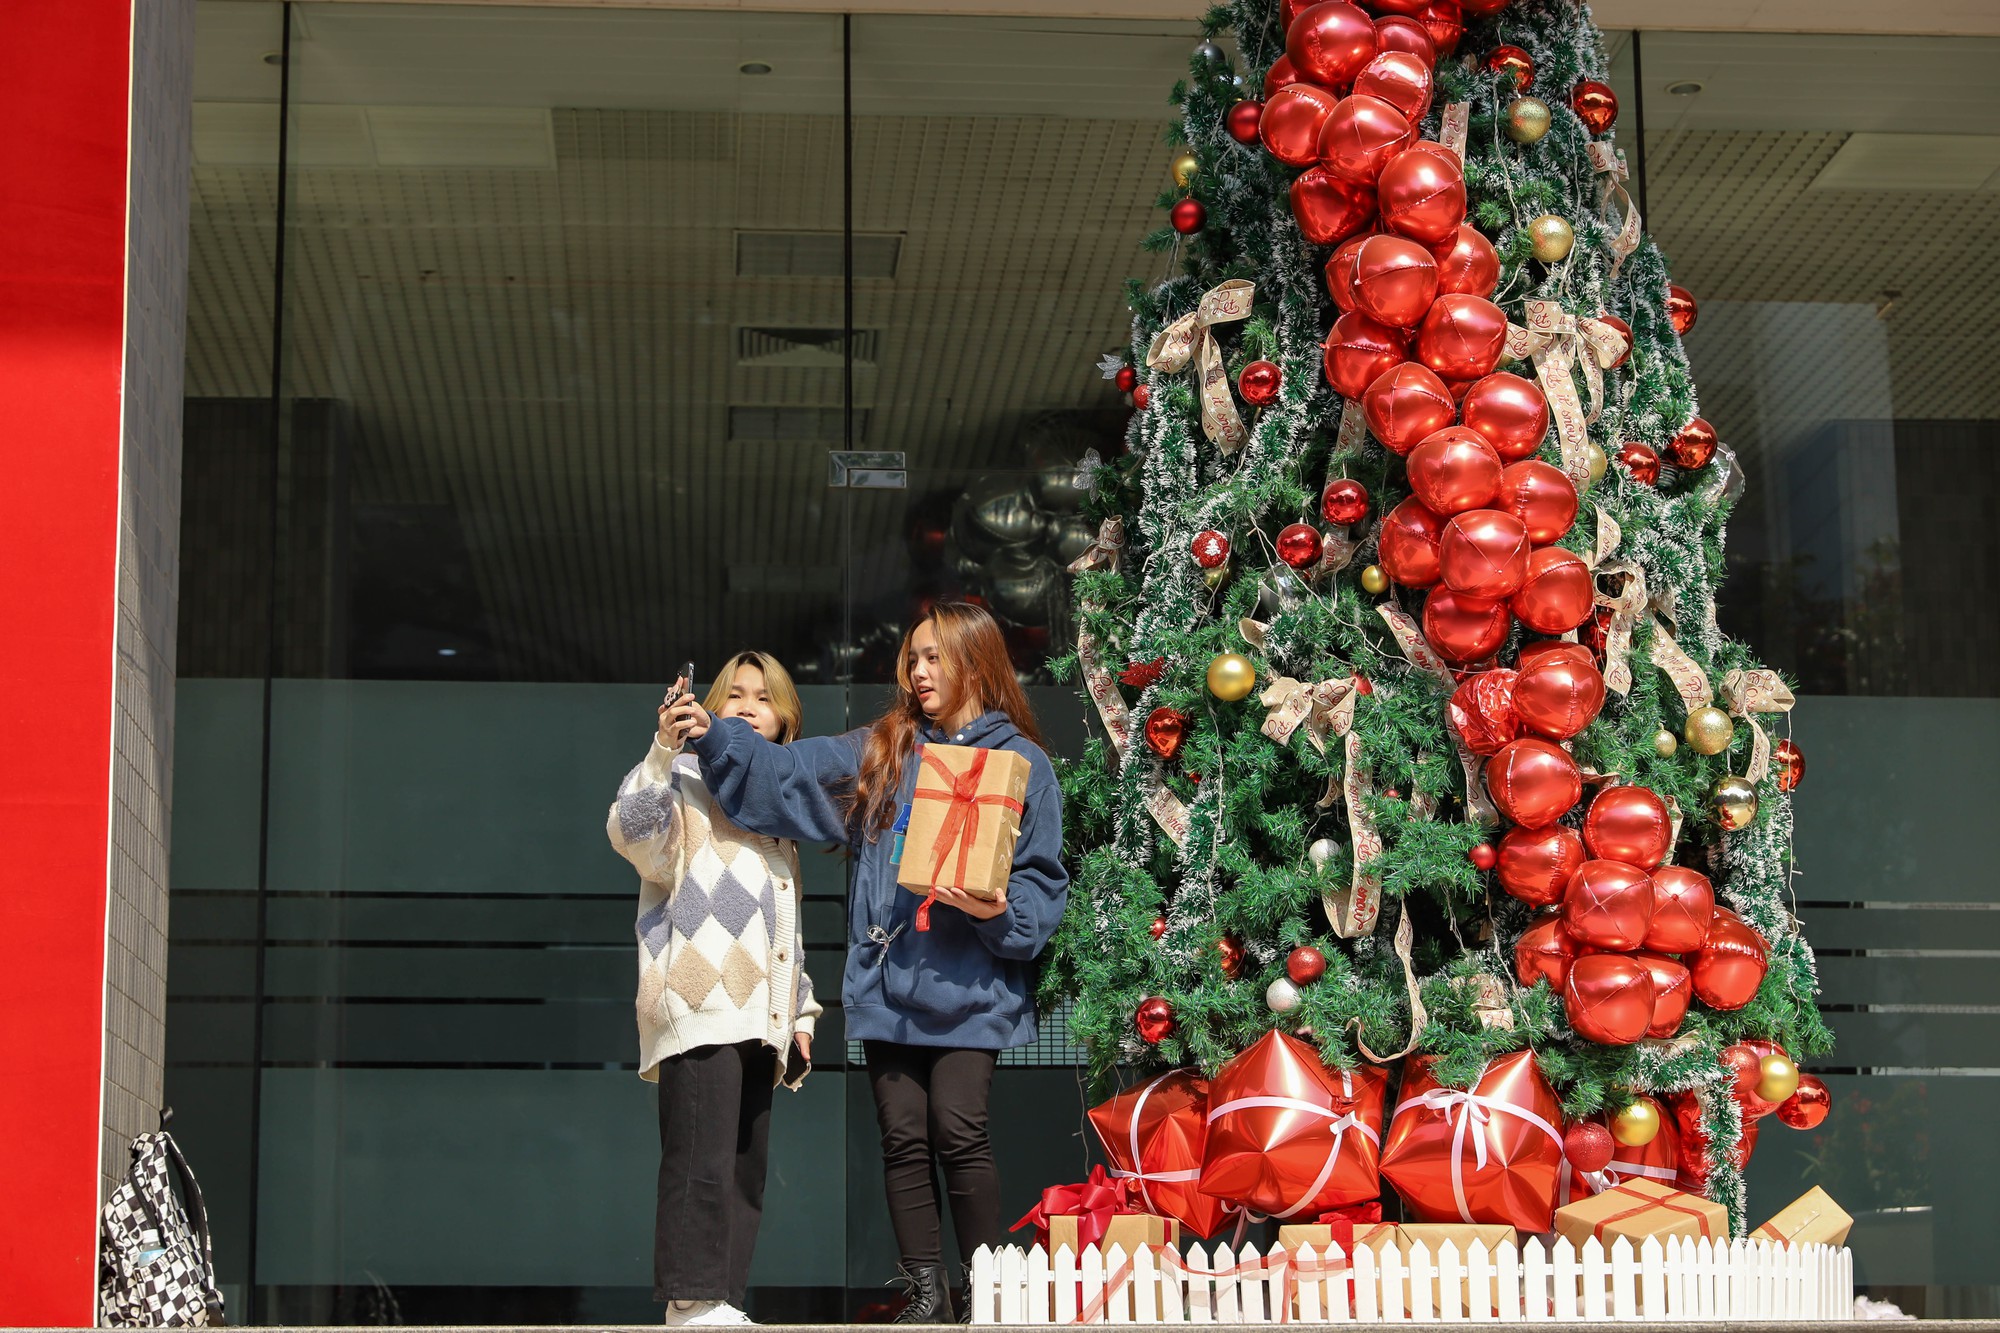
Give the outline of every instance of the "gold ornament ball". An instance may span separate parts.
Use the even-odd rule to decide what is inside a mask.
[[[1390,582],[1387,572],[1380,566],[1371,564],[1361,571],[1359,579],[1362,589],[1372,595],[1380,595],[1388,591]]]
[[[1716,755],[1727,749],[1733,736],[1734,723],[1725,711],[1709,704],[1689,712],[1684,728],[1684,736],[1689,745],[1702,755]]]
[[[1553,214],[1543,214],[1532,220],[1528,227],[1535,258],[1545,264],[1557,263],[1568,257],[1574,245],[1575,237],[1572,227],[1565,219]]]
[[[1664,758],[1671,757],[1676,751],[1678,747],[1678,738],[1668,729],[1662,728],[1657,730],[1653,739],[1653,748],[1658,756]]]
[[[1207,587],[1212,590],[1221,588],[1232,572],[1227,561],[1221,564],[1203,571],[1204,580]]]
[[[1172,178],[1177,186],[1186,189],[1198,173],[1198,160],[1191,151],[1184,151],[1173,159],[1171,166]]]
[[[1593,483],[1602,481],[1608,469],[1608,454],[1598,445],[1592,442],[1587,448],[1588,476]]]
[[[1758,808],[1758,799],[1754,786],[1746,778],[1730,775],[1719,780],[1712,789],[1710,795],[1710,808],[1718,822],[1725,831],[1735,831],[1747,827],[1755,818]]]
[[[1522,97],[1510,102],[1506,114],[1506,132],[1515,142],[1525,145],[1536,143],[1547,134],[1552,124],[1552,113],[1547,103],[1538,98]]]
[[[1800,1071],[1789,1058],[1781,1054],[1764,1056],[1760,1063],[1760,1079],[1756,1089],[1757,1096],[1765,1102],[1783,1103],[1797,1091],[1800,1081]]]
[[[1248,696],[1255,688],[1256,674],[1254,667],[1247,657],[1236,653],[1223,653],[1215,656],[1209,664],[1206,675],[1208,688],[1218,698],[1228,702],[1238,701]]]
[[[1611,1133],[1618,1143],[1630,1147],[1643,1147],[1657,1136],[1661,1127],[1661,1113],[1659,1107],[1651,1098],[1642,1096],[1633,1099],[1615,1112],[1611,1120]]]

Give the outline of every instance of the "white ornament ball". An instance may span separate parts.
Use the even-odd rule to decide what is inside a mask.
[[[1272,1012],[1280,1014],[1289,1013],[1299,1005],[1300,996],[1297,988],[1288,978],[1278,978],[1266,988],[1265,999],[1267,1006]]]
[[[1337,854],[1339,849],[1338,843],[1329,838],[1321,838],[1316,840],[1309,846],[1308,853],[1309,858],[1316,869],[1324,870]]]

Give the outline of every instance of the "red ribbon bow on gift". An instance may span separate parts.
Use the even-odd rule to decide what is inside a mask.
[[[1085,1247],[1102,1242],[1112,1217],[1143,1212],[1135,1200],[1131,1182],[1111,1179],[1102,1166],[1095,1166],[1086,1180],[1082,1183],[1047,1187],[1036,1206],[1009,1229],[1015,1231],[1032,1225],[1038,1243],[1047,1248],[1049,1241],[1049,1219],[1058,1216],[1075,1216],[1078,1220],[1078,1246]]]
[[[931,877],[933,884],[939,882],[954,846],[959,853],[955,879],[962,886],[966,874],[970,852],[977,838],[982,805],[999,805],[1018,814],[1024,810],[1021,802],[1004,793],[981,794],[978,789],[990,751],[978,748],[963,774],[955,774],[926,748],[921,755],[923,764],[934,771],[948,787],[943,791],[919,788],[914,798],[949,801],[937,840]],[[935,892],[926,897],[916,913],[915,930],[926,933],[930,927],[930,908],[935,899]]]

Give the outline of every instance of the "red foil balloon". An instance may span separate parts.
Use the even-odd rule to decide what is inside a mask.
[[[1768,945],[1758,933],[1733,912],[1718,907],[1703,947],[1689,958],[1697,998],[1714,1009],[1727,1011],[1741,1008],[1754,998],[1768,969]]]
[[[1414,18],[1420,17],[1427,0],[1371,0],[1368,7],[1384,15],[1394,14]]]
[[[1562,928],[1560,915],[1552,914],[1537,919],[1517,940],[1515,948],[1516,977],[1524,988],[1532,988],[1539,980],[1546,980],[1554,990],[1561,992],[1576,954],[1575,943]],[[1501,865],[1505,865],[1505,850],[1503,845]]]
[[[1469,750],[1478,755],[1489,756],[1518,736],[1519,725],[1513,711],[1511,693],[1515,672],[1506,668],[1470,674],[1458,684],[1447,704],[1447,713],[1451,724]]]
[[[1255,99],[1243,99],[1232,105],[1226,116],[1226,128],[1232,139],[1247,145],[1257,142],[1259,138],[1259,125],[1264,103]]]
[[[1516,708],[1525,726],[1542,735],[1559,741],[1575,736],[1596,717],[1604,702],[1605,686],[1601,673],[1594,664],[1578,663],[1572,655],[1540,657],[1522,669],[1515,690]]]
[[[1624,349],[1618,358],[1609,368],[1616,369],[1626,364],[1631,354],[1632,346],[1632,329],[1624,319],[1608,314],[1599,314],[1598,320],[1616,330],[1623,335],[1625,342]]]
[[[1678,1147],[1676,1188],[1698,1194],[1705,1193],[1709,1171],[1709,1142],[1696,1096],[1693,1092],[1669,1094],[1665,1100],[1674,1120]],[[1745,1120],[1742,1135],[1730,1157],[1739,1172],[1745,1168],[1755,1148],[1760,1126],[1755,1120]]]
[[[1825,1120],[1830,1111],[1830,1093],[1821,1079],[1811,1074],[1801,1074],[1797,1091],[1777,1108],[1776,1114],[1779,1120],[1790,1128],[1802,1130],[1815,1129]]]
[[[1694,327],[1698,317],[1698,305],[1692,293],[1678,284],[1670,284],[1668,292],[1667,311],[1672,325],[1678,335],[1685,335]]]
[[[1415,362],[1402,362],[1381,374],[1362,395],[1362,405],[1371,430],[1387,449],[1406,457],[1416,445],[1452,422],[1455,412],[1449,391],[1433,372]]]
[[[1426,437],[1408,454],[1407,471],[1411,490],[1427,507],[1444,516],[1490,506],[1497,494],[1502,467],[1497,455],[1481,436],[1463,427],[1447,427]]]
[[[1302,167],[1317,163],[1319,131],[1340,101],[1337,94],[1314,83],[1294,82],[1269,91],[1258,124],[1259,136],[1264,146],[1274,157],[1290,166]]]
[[[1654,1038],[1669,1038],[1676,1034],[1693,997],[1691,979],[1688,968],[1678,961],[1657,953],[1642,950],[1633,956],[1649,973],[1653,984],[1654,1002],[1652,1013],[1645,1035]]]
[[[1512,618],[1504,602],[1465,597],[1448,588],[1438,586],[1428,594],[1423,613],[1423,629],[1427,642],[1448,662],[1461,665],[1493,656],[1505,642]]]
[[[1781,1103],[1765,1100],[1755,1091],[1762,1078],[1761,1063],[1764,1058],[1774,1055],[1789,1059],[1788,1053],[1776,1042],[1758,1038],[1746,1038],[1727,1050],[1734,1051],[1740,1047],[1754,1057],[1752,1063],[1757,1072],[1756,1077],[1750,1080],[1749,1087],[1738,1092],[1737,1098],[1746,1121],[1759,1120],[1774,1113]],[[1735,1072],[1733,1063],[1730,1068]]]
[[[1314,165],[1294,179],[1289,189],[1289,200],[1294,217],[1306,239],[1315,245],[1331,245],[1365,230],[1373,219],[1373,201],[1365,187],[1358,187],[1336,180],[1319,165]]]
[[[1650,789],[1635,785],[1619,785],[1602,788],[1590,804],[1583,826],[1583,838],[1593,857],[1619,861],[1649,872],[1663,864],[1672,848],[1670,818],[1665,803]]]
[[[1530,380],[1501,371],[1483,376],[1466,391],[1463,407],[1465,425],[1485,437],[1505,462],[1527,459],[1537,452],[1548,431],[1550,419],[1548,404],[1542,390]]]
[[[1628,1045],[1644,1037],[1653,1015],[1654,989],[1651,973],[1635,959],[1613,952],[1579,956],[1570,968],[1564,989],[1565,1010],[1572,1026],[1584,1039],[1605,1045]]]
[[[1414,18],[1401,15],[1386,14],[1376,19],[1375,24],[1379,51],[1404,51],[1416,56],[1429,68],[1435,68],[1437,56],[1435,44],[1422,24]]]
[[[1562,1116],[1559,1101],[1536,1067],[1533,1052],[1522,1050],[1495,1057],[1469,1091],[1458,1092],[1442,1087],[1432,1075],[1433,1057],[1414,1057],[1406,1061],[1403,1085],[1382,1147],[1381,1174],[1396,1188],[1413,1216],[1419,1220],[1502,1224],[1528,1231],[1549,1231],[1565,1164],[1562,1153]]]
[[[1434,256],[1421,245],[1400,236],[1378,235],[1367,238],[1356,251],[1347,272],[1351,307],[1388,326],[1409,330],[1421,322],[1437,295],[1437,265]]]
[[[1175,1070],[1146,1080],[1089,1110],[1089,1119],[1116,1173],[1131,1181],[1145,1212],[1173,1218],[1191,1233],[1205,1237],[1213,1235],[1233,1210],[1225,1202],[1202,1193],[1194,1178],[1177,1178],[1200,1167],[1207,1139],[1208,1081],[1188,1070]]]
[[[1439,292],[1455,292],[1490,298],[1497,285],[1500,268],[1497,253],[1489,240],[1473,226],[1461,223],[1448,238],[1433,249],[1439,264]]]
[[[1404,500],[1384,518],[1379,538],[1379,561],[1393,582],[1405,587],[1424,588],[1434,585],[1440,578],[1439,545],[1444,519],[1413,497]]]
[[[1405,334],[1357,312],[1344,313],[1335,321],[1324,349],[1324,368],[1328,381],[1343,398],[1360,399],[1374,380],[1406,359],[1407,341]]]
[[[1490,798],[1508,820],[1523,827],[1538,828],[1552,824],[1575,806],[1581,795],[1581,773],[1574,759],[1560,747],[1539,738],[1521,738],[1503,747],[1489,762],[1485,771],[1485,782]]]
[[[1697,470],[1706,466],[1713,456],[1718,444],[1718,438],[1712,425],[1704,418],[1697,416],[1679,431],[1667,446],[1668,456],[1675,466],[1685,471]]]
[[[1642,944],[1652,911],[1652,890],[1649,876],[1643,870],[1615,861],[1598,859],[1584,861],[1565,891],[1562,907],[1565,928],[1578,943],[1598,949],[1619,952],[1635,951]]]
[[[1497,509],[1478,509],[1457,514],[1448,520],[1440,540],[1440,568],[1444,583],[1456,592],[1475,598],[1500,599],[1510,597],[1525,581],[1531,548],[1524,524],[1512,515]]]
[[[1380,233],[1364,232],[1342,240],[1324,266],[1324,274],[1329,292],[1338,307],[1344,312],[1355,310],[1351,285],[1353,266],[1362,245]]]
[[[1592,134],[1601,136],[1610,129],[1616,118],[1618,110],[1618,101],[1612,89],[1601,81],[1583,80],[1575,86],[1571,94],[1571,106]]]
[[[1537,545],[1545,545],[1559,539],[1571,529],[1579,509],[1579,498],[1574,485],[1562,471],[1537,459],[1530,458],[1511,463],[1503,470],[1496,503],[1498,507],[1515,516],[1523,523],[1529,539]],[[1496,452],[1505,453],[1496,445]]]
[[[1695,952],[1705,945],[1714,910],[1713,888],[1707,877],[1694,870],[1676,865],[1662,865],[1653,871],[1654,910],[1643,945],[1646,950],[1662,953],[1683,954]]]
[[[1635,1147],[1615,1143],[1611,1160],[1606,1168],[1607,1176],[1586,1177],[1580,1169],[1572,1175],[1572,1200],[1599,1192],[1606,1186],[1636,1177],[1642,1177],[1670,1184],[1674,1182],[1680,1154],[1678,1128],[1671,1108],[1662,1104],[1659,1130],[1648,1144]],[[1608,1115],[1600,1115],[1595,1123],[1604,1124],[1608,1135]],[[1578,1165],[1572,1157],[1572,1166]]]
[[[1528,627],[1540,633],[1561,634],[1575,628],[1589,615],[1594,597],[1590,572],[1580,558],[1567,550],[1552,546],[1536,550],[1530,557],[1527,575],[1522,586],[1510,600],[1510,610]]]
[[[1595,665],[1595,660],[1588,649],[1578,643],[1562,641],[1536,641],[1523,644],[1518,653],[1518,666],[1523,669],[1531,664],[1544,658],[1558,658],[1575,662],[1580,665]]]
[[[1421,121],[1431,107],[1434,90],[1432,63],[1404,50],[1379,50],[1355,79],[1354,95],[1374,97],[1396,108],[1413,127]]]
[[[1502,888],[1512,896],[1533,906],[1552,906],[1561,903],[1571,880],[1587,859],[1581,839],[1575,830],[1564,824],[1552,824],[1539,828],[1512,828],[1501,840],[1496,874]]]
[[[1321,495],[1321,514],[1327,522],[1341,526],[1351,526],[1359,523],[1366,517],[1370,501],[1368,490],[1358,481],[1347,478],[1338,478],[1328,483]]]
[[[1465,188],[1462,168],[1448,157],[1427,151],[1406,151],[1386,162],[1377,181],[1377,202],[1385,227],[1435,248],[1453,236],[1465,215]]]
[[[1236,1202],[1272,1217],[1313,1217],[1319,1212],[1375,1199],[1380,1191],[1376,1142],[1370,1135],[1382,1121],[1388,1073],[1382,1066],[1364,1064],[1344,1073],[1327,1069],[1311,1045],[1274,1030],[1226,1063],[1209,1085],[1208,1131],[1198,1187],[1209,1196]]]
[[[1463,12],[1455,0],[1432,0],[1423,7],[1421,19],[1426,31],[1432,39],[1441,58],[1453,55],[1463,35]]]
[[[1416,357],[1446,380],[1476,380],[1492,372],[1504,350],[1508,320],[1498,306],[1483,298],[1461,293],[1447,293],[1438,297],[1419,325],[1415,341]]]
[[[1358,185],[1372,187],[1386,161],[1415,142],[1416,130],[1395,106],[1378,98],[1357,93],[1344,97],[1322,125],[1318,140],[1320,162],[1334,177]]]
[[[1487,18],[1497,14],[1505,9],[1510,0],[1462,0],[1461,9],[1465,18]]]
[[[1341,0],[1326,0],[1303,9],[1287,29],[1286,54],[1303,77],[1331,88],[1343,88],[1350,84],[1378,50],[1374,22],[1358,8]]]

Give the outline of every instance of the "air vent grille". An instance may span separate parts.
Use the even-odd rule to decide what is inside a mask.
[[[843,272],[842,236],[838,231],[737,231],[736,236],[736,274],[743,277],[839,278]],[[857,280],[893,281],[901,259],[901,233],[858,233],[853,237],[854,273]]]

